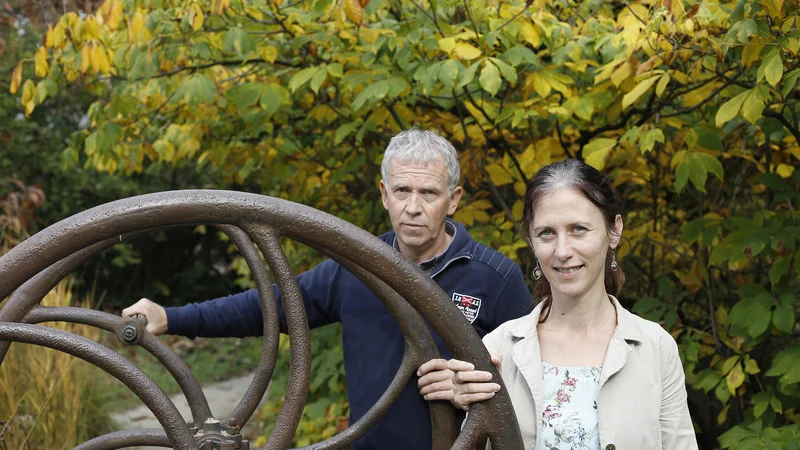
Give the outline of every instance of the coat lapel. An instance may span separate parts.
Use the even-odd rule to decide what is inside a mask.
[[[621,370],[625,364],[629,355],[632,350],[631,343],[640,344],[642,340],[640,331],[636,325],[631,313],[623,308],[615,297],[609,295],[613,305],[615,306],[617,317],[617,324],[607,350],[602,369],[600,383],[601,389],[608,379]]]

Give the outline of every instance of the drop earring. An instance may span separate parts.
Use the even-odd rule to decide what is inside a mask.
[[[542,271],[538,260],[537,258],[536,263],[536,264],[532,273],[533,276],[535,280],[539,280],[542,275]]]
[[[615,272],[617,271],[618,265],[617,261],[616,260],[616,255],[613,249],[611,250],[612,254],[612,261],[610,265],[610,269]]]

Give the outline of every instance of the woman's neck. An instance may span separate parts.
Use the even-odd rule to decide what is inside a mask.
[[[616,311],[603,286],[600,291],[580,298],[572,298],[554,295],[551,302],[549,316],[545,323],[554,328],[565,328],[576,331],[586,331],[603,327],[612,320],[616,321]]]

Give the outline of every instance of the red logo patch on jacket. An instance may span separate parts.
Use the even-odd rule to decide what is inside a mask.
[[[481,299],[476,297],[466,295],[457,293],[453,293],[452,299],[455,304],[461,311],[471,324],[478,316],[481,304]]]

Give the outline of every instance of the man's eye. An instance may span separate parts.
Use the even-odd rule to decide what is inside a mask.
[[[586,228],[582,226],[575,226],[573,229],[574,231],[579,232],[583,232],[588,231],[587,228]]]

